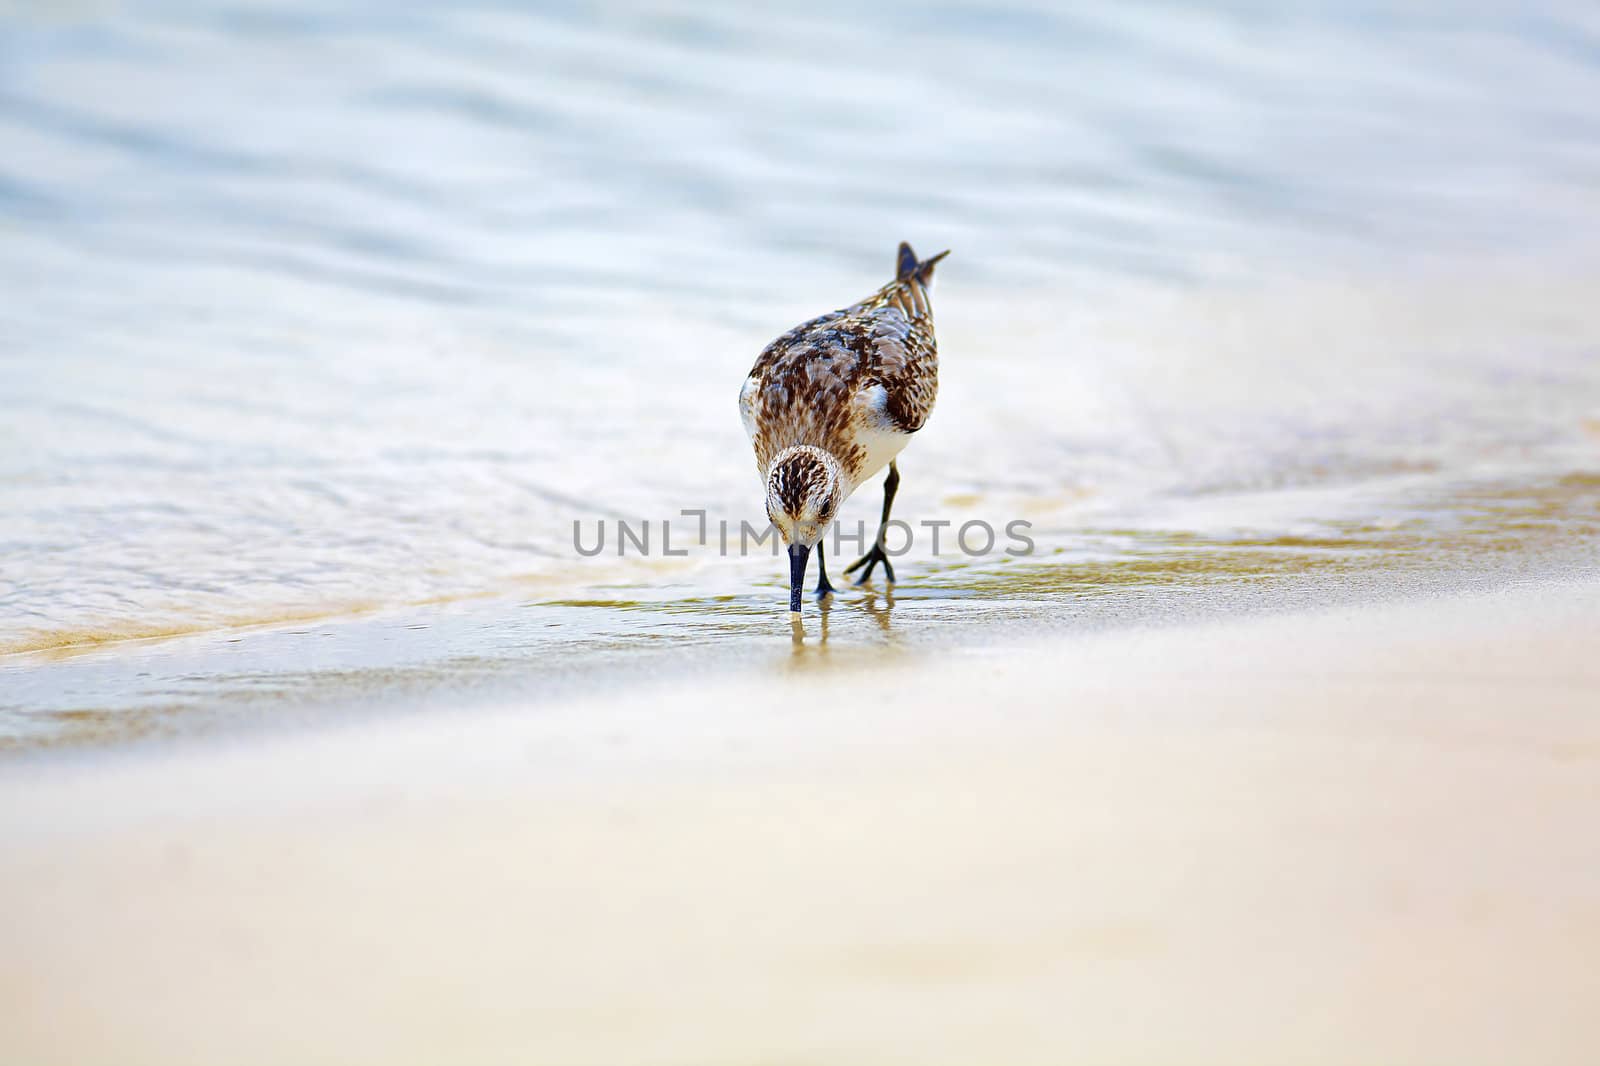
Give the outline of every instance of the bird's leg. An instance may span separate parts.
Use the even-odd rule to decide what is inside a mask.
[[[872,549],[844,570],[847,575],[859,568],[866,567],[856,583],[860,585],[868,582],[875,567],[881,562],[885,570],[887,581],[892,584],[895,580],[893,568],[883,547],[886,530],[899,481],[897,464],[891,460],[884,484],[884,499],[879,530]]]
[[[826,572],[823,545],[819,539],[816,548],[819,570],[819,580],[815,592],[816,597],[820,600],[825,596],[832,594],[836,591],[829,581]]]

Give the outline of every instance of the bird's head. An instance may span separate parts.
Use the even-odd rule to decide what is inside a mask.
[[[825,450],[803,444],[789,448],[779,454],[770,468],[766,482],[766,507],[769,518],[778,531],[789,553],[791,566],[791,611],[798,611],[801,586],[811,548],[820,541],[829,525],[833,522],[845,496],[842,473],[839,462]]]
[[[795,446],[782,451],[772,464],[766,482],[766,507],[769,518],[787,546],[802,545],[808,549],[816,544],[835,517],[843,498],[841,470],[838,461],[824,450],[810,446]]]

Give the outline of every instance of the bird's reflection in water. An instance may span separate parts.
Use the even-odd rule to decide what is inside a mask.
[[[860,606],[875,622],[884,636],[892,638],[891,622],[890,617],[895,603],[892,587],[886,586],[882,593],[881,602],[879,592],[872,588],[865,589],[866,595]]]
[[[890,643],[894,643],[894,633],[891,626],[891,614],[895,601],[891,590],[880,591],[870,587],[862,590],[864,597],[859,601],[840,604],[835,595],[828,595],[817,601],[816,622],[816,640],[808,645],[806,621],[801,615],[790,615],[792,655],[797,658],[806,654],[808,647],[816,648],[820,654],[826,654],[830,633],[830,615],[837,605],[845,609],[857,607],[873,620],[880,632]]]

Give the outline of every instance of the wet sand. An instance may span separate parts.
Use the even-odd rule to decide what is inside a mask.
[[[273,737],[13,763],[0,783],[0,1061],[38,1063],[504,1062],[509,1063],[1591,1063],[1600,1053],[1600,837],[1600,579],[1586,567],[1556,582],[1318,612],[1103,632],[947,661],[906,655],[885,666],[639,688],[565,703],[360,722]]]

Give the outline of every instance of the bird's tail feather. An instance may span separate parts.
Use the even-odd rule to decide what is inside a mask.
[[[925,286],[931,280],[934,266],[949,254],[947,250],[920,262],[908,242],[900,242],[897,259],[897,279],[903,281],[914,279]]]

